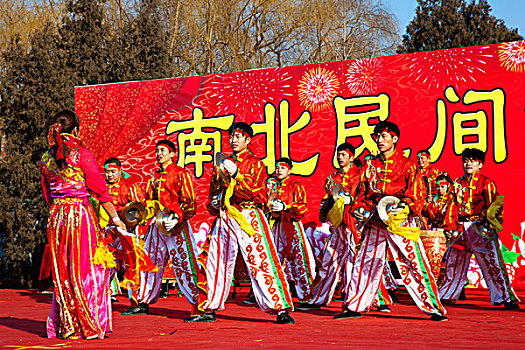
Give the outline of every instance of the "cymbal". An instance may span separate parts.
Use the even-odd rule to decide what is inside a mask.
[[[174,231],[174,228],[170,231],[166,229],[165,224],[165,218],[169,216],[171,213],[167,208],[165,209],[156,213],[157,225],[159,232],[165,236],[172,236]]]
[[[219,152],[218,151],[215,155],[215,164],[219,173],[223,180],[227,183],[229,183],[231,178],[228,172],[224,167],[224,162],[227,158],[223,153]]]
[[[145,209],[144,205],[140,202],[136,201],[129,202],[131,203],[126,204],[119,214],[119,216],[123,223],[129,228],[134,227],[140,223],[144,219],[145,213]]]
[[[397,205],[400,201],[400,199],[396,197],[392,196],[384,196],[379,202],[377,206],[377,211],[379,216],[382,221],[386,224],[388,223],[388,213],[392,207],[393,206]]]

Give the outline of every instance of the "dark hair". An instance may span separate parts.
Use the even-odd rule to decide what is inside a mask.
[[[77,127],[79,127],[79,119],[77,115],[71,110],[66,109],[60,112],[59,112],[54,116],[52,120],[52,124],[58,123],[62,125],[62,130],[61,128],[60,135],[65,133],[69,134]]]
[[[399,128],[395,123],[388,121],[380,121],[374,128],[374,134],[377,134],[383,132],[383,131],[392,132],[396,134],[399,139],[400,135],[400,131]]]
[[[466,148],[462,153],[461,155],[463,160],[467,158],[471,158],[479,161],[482,163],[486,162],[485,161],[485,152],[482,151],[478,149],[472,148]]]
[[[115,164],[119,166],[120,167],[122,166],[120,160],[118,158],[112,157],[110,158],[108,158],[104,163],[104,165],[109,164]]]
[[[276,164],[277,164],[281,162],[286,163],[290,168],[290,170],[293,166],[293,165],[292,161],[289,158],[283,157],[279,158],[276,162]]]
[[[353,156],[354,154],[355,156],[355,150],[354,146],[353,146],[349,143],[346,142],[339,145],[336,150],[338,152],[347,150],[351,152]]]
[[[164,139],[157,142],[156,147],[161,146],[159,145],[164,145],[168,147],[174,154],[176,150],[176,148],[175,144],[171,141],[167,139]]]
[[[421,150],[417,152],[417,156],[419,157],[421,153],[422,154],[425,155],[429,157],[430,157],[430,153],[426,148],[425,150]]]
[[[231,136],[236,130],[240,130],[251,138],[253,137],[253,130],[251,126],[244,122],[234,122],[228,130],[229,135]]]
[[[59,168],[63,170],[67,165],[65,153],[66,153],[66,149],[63,145],[62,134],[70,134],[75,128],[79,127],[79,119],[77,115],[71,110],[66,109],[61,111],[54,115],[52,119],[52,125],[50,129],[50,133],[47,139],[53,139],[53,144],[52,148],[55,152],[55,157],[56,163]],[[60,131],[56,128],[54,127],[59,125]]]

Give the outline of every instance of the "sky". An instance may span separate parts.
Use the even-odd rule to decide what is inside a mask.
[[[503,20],[508,28],[517,28],[519,34],[525,37],[525,0],[487,0],[492,9],[491,14],[497,18]],[[385,4],[391,8],[399,21],[400,35],[404,34],[408,23],[414,18],[417,5],[417,0],[384,0]]]

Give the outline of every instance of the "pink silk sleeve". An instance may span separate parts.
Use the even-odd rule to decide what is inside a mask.
[[[110,195],[107,187],[105,181],[100,173],[99,168],[91,152],[86,149],[82,149],[80,153],[80,165],[81,169],[85,175],[86,186],[94,198],[98,200],[102,203],[107,202],[112,202],[112,199]]]
[[[40,170],[41,180],[41,184],[43,196],[45,200],[50,206],[53,202],[51,195],[50,187],[48,182],[42,170],[43,166],[42,162],[40,162],[39,166]]]

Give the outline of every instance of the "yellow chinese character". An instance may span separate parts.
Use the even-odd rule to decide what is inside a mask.
[[[297,120],[297,121],[290,126],[289,109],[289,102],[283,99],[279,104],[280,147],[279,151],[281,157],[286,157],[291,158],[289,153],[290,135],[291,135],[305,128],[311,122],[311,115],[308,111],[304,111]],[[265,104],[265,121],[261,123],[251,123],[255,134],[266,133],[267,156],[261,160],[267,167],[268,173],[272,174],[275,170],[276,152],[276,139],[275,135],[276,107],[271,103]],[[318,161],[319,155],[318,153],[303,161],[292,161],[293,165],[292,174],[307,176],[311,175],[315,171]]]
[[[382,93],[376,96],[369,96],[348,98],[336,97],[334,100],[334,106],[337,122],[337,138],[336,145],[346,142],[348,138],[361,138],[361,144],[356,149],[356,158],[366,150],[373,154],[377,154],[378,150],[376,144],[371,136],[373,132],[375,125],[370,125],[369,121],[376,119],[383,121],[387,119],[389,115],[389,105],[390,99],[387,94]],[[335,151],[334,153],[333,160],[334,167],[338,167]],[[362,107],[377,106],[379,107],[362,111]],[[359,107],[359,110],[353,112],[348,109],[352,108],[356,108]]]
[[[455,154],[461,154],[465,148],[474,147],[486,152],[488,148],[488,142],[489,128],[487,112],[483,110],[478,110],[471,112],[456,112],[452,114],[453,132],[453,147]],[[480,102],[492,102],[494,162],[500,163],[506,160],[507,154],[507,148],[505,136],[505,114],[504,110],[505,102],[505,98],[504,91],[498,87],[490,91],[482,91],[468,90],[464,95],[462,100],[463,104],[468,105]],[[429,149],[432,161],[439,159],[444,149],[445,143],[447,124],[447,111],[444,99],[438,99],[437,104],[437,131],[436,136],[432,145]],[[450,86],[445,89],[445,98],[448,102],[457,103],[461,101],[461,99],[453,87]]]
[[[222,133],[218,130],[228,130],[234,119],[234,115],[230,115],[208,118],[203,118],[203,113],[202,109],[197,107],[193,109],[193,119],[189,120],[177,121],[173,120],[169,122],[166,128],[166,136],[178,132],[177,138],[178,142],[179,155],[177,164],[183,167],[191,163],[195,163],[195,177],[200,178],[203,174],[204,162],[213,162],[213,157],[216,152],[221,152],[222,146]],[[204,132],[203,128],[217,129],[211,132]],[[190,133],[180,132],[185,130],[192,130]]]

